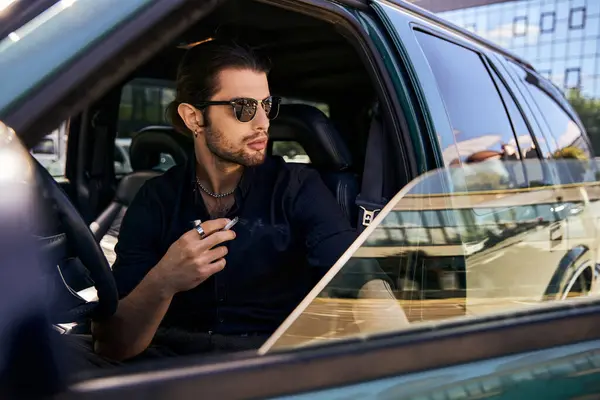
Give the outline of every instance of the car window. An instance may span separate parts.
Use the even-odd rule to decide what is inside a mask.
[[[272,155],[279,156],[283,157],[286,162],[301,163],[310,163],[310,159],[302,145],[296,141],[280,140],[278,141],[273,141]]]
[[[119,106],[118,133],[118,137],[130,137],[141,129],[153,125],[165,125],[169,123],[166,117],[166,108],[175,99],[175,84],[169,81],[150,79],[135,79],[122,87],[121,97]]]
[[[416,179],[399,192],[260,350],[261,354],[271,351],[302,347],[393,332],[403,332],[420,326],[441,327],[447,321],[502,316],[509,320],[520,312],[530,312],[577,298],[595,295],[595,268],[600,237],[596,224],[600,213],[600,182],[567,186],[563,185],[471,191],[455,190],[467,170],[453,165],[426,174]],[[488,179],[500,173],[491,163],[471,164],[469,172],[477,179]],[[592,168],[589,163],[577,160],[556,160],[553,164],[569,164],[566,168]],[[540,160],[504,160],[508,170],[515,162],[527,169],[531,165],[536,168]]]
[[[489,72],[478,53],[424,32],[416,31],[416,36],[429,63],[445,105],[453,130],[453,137],[441,137],[444,162],[448,165],[487,158],[500,158],[504,153],[504,146],[516,147],[515,138],[501,98]]]
[[[55,154],[58,150],[55,145],[55,139],[50,137],[45,137],[37,144],[32,148],[32,153],[42,155],[51,155]]]
[[[133,172],[129,151],[132,137],[141,130],[149,126],[158,125],[169,125],[166,115],[166,107],[175,99],[175,82],[165,80],[137,78],[124,85],[121,92],[117,130],[117,138],[115,142],[114,162],[115,175],[119,176]],[[167,154],[161,154],[159,164],[154,169],[165,171],[175,164],[171,155]]]
[[[116,176],[121,176],[132,172],[132,169],[130,161],[130,156],[129,151],[131,143],[131,138],[118,138],[115,140],[114,153],[114,168]]]
[[[477,178],[468,173],[463,176],[467,179],[461,185],[464,189],[473,190],[492,188],[517,188],[529,185],[528,178],[523,172],[522,166],[517,163],[510,164],[511,170],[507,169],[504,160],[520,160],[535,147],[529,131],[512,98],[497,73],[483,62],[481,55],[469,49],[429,34],[416,31],[417,38],[429,63],[445,105],[453,131],[453,137],[440,137],[444,161],[445,165],[460,165],[465,169],[470,169],[469,164],[483,162],[490,163],[495,169],[494,180],[480,174]]]
[[[588,159],[592,156],[583,131],[580,127],[567,112],[564,108],[569,107],[566,100],[557,89],[534,72],[510,62],[509,63],[521,78],[535,102],[545,123],[545,138],[547,142],[548,149],[543,156],[553,158],[565,158]]]
[[[540,155],[536,143],[529,127],[521,110],[518,106],[514,97],[510,92],[494,70],[490,71],[496,82],[507,111],[517,141],[511,143],[510,151],[516,152],[510,157],[520,159],[537,159]],[[515,168],[512,172],[519,187],[535,185],[550,181],[549,173],[540,163],[529,163],[528,168]],[[527,175],[523,174],[527,171]]]
[[[63,179],[65,176],[68,130],[67,131],[68,123],[64,122],[55,130],[44,137],[35,145],[31,148],[30,152],[35,159],[43,166],[44,166],[55,179]]]

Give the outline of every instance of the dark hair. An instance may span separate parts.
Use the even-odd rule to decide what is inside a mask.
[[[188,49],[179,64],[176,83],[176,99],[168,105],[166,112],[168,119],[177,131],[186,134],[192,134],[178,113],[178,106],[182,103],[195,103],[208,100],[219,90],[217,76],[222,70],[230,68],[241,69],[249,69],[254,71],[268,73],[270,69],[270,61],[248,46],[231,41],[219,40],[211,40]]]

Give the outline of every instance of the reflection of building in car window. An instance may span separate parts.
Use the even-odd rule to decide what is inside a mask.
[[[576,290],[552,280],[560,275],[566,251],[581,244],[597,247],[599,238],[595,222],[599,193],[598,186],[564,188],[550,185],[540,188],[531,188],[469,192],[440,191],[439,182],[447,182],[448,172],[468,170],[475,179],[480,173],[486,177],[499,166],[509,169],[512,165],[521,167],[538,166],[529,160],[503,161],[498,152],[481,152],[470,157],[471,163],[463,162],[463,167],[451,167],[420,178],[406,193],[393,199],[382,213],[376,226],[370,229],[358,248],[351,250],[351,259],[375,258],[394,283],[394,294],[401,304],[410,322],[415,323],[464,316],[482,316],[523,309],[551,300],[562,300],[570,296],[585,296],[591,286],[591,269],[586,269]],[[321,341],[357,336],[356,331],[345,327],[342,313],[332,307],[342,307],[331,299],[317,296],[309,304],[305,302],[281,336],[282,340],[273,346],[285,347],[307,342],[303,338],[316,321],[343,329],[331,330],[331,337],[318,337]],[[373,302],[355,300],[344,304],[361,305],[366,308],[372,306]],[[586,268],[592,268],[594,264],[579,263]],[[564,163],[553,159],[551,166]],[[336,287],[332,279],[328,286]],[[457,182],[450,173],[452,183]],[[397,331],[405,329],[392,327]]]

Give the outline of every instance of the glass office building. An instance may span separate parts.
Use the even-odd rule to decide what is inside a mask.
[[[438,13],[442,17],[506,48],[528,60],[542,74],[548,77],[562,89],[579,88],[585,97],[600,98],[600,0],[516,0]]]

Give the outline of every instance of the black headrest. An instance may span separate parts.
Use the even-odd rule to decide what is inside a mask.
[[[352,165],[351,154],[335,127],[326,115],[316,107],[302,104],[281,105],[279,116],[270,123],[270,136],[272,141],[287,140],[295,140],[303,146],[315,167],[338,171],[344,170]]]
[[[170,154],[177,165],[185,163],[193,154],[194,148],[193,139],[178,132],[173,128],[169,126],[150,126],[141,130],[133,137],[130,148],[130,158],[132,167],[134,171],[149,170],[159,165],[161,153]]]

